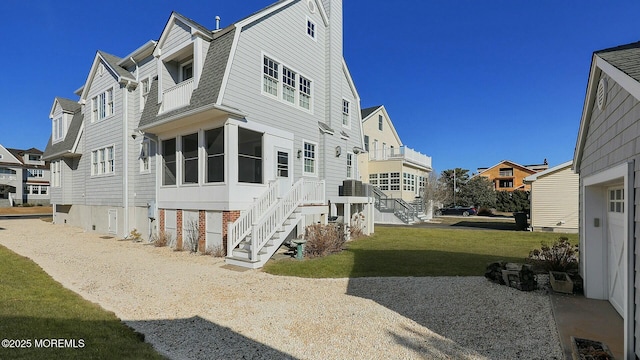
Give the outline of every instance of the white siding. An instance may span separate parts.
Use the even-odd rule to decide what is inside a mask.
[[[531,220],[534,230],[552,230],[563,232],[576,232],[578,228],[579,209],[578,205],[579,195],[579,176],[572,171],[570,166],[560,170],[540,177],[532,183],[531,200]]]
[[[113,75],[105,69],[104,74],[100,77],[97,73],[88,91],[87,103],[84,107],[84,119],[85,151],[81,162],[82,172],[86,174],[86,189],[85,196],[87,205],[101,205],[122,206],[123,192],[123,109],[123,92]],[[90,176],[91,150],[114,145],[115,173],[104,176]],[[114,114],[101,120],[91,121],[91,98],[113,87],[114,105]]]

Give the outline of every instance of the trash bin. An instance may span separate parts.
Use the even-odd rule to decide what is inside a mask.
[[[516,226],[516,230],[526,230],[528,227],[528,223],[527,214],[524,212],[515,212],[514,215]]]

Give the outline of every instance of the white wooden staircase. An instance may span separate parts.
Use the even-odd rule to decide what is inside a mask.
[[[324,204],[325,192],[324,181],[312,181],[300,179],[281,197],[278,182],[272,182],[267,190],[261,197],[256,199],[250,208],[242,213],[236,221],[228,224],[227,233],[227,252],[226,263],[233,265],[251,268],[261,268],[280,247],[286,239],[299,224],[304,229],[304,215],[301,210],[302,205]]]

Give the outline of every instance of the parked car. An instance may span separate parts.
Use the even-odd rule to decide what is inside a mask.
[[[454,206],[452,207],[447,207],[436,210],[436,214],[437,216],[444,215],[460,215],[465,216],[474,215],[478,214],[475,208],[471,206]]]

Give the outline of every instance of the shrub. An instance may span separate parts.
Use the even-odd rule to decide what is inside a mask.
[[[162,231],[157,234],[153,234],[151,242],[157,247],[164,247],[170,245],[174,243],[173,235],[171,233],[167,233],[167,232]]]
[[[207,247],[204,254],[206,255],[210,255],[214,257],[222,257],[226,256],[224,247],[222,245],[218,245],[216,246],[211,246]]]
[[[306,227],[305,232],[305,238],[307,241],[305,247],[305,255],[309,257],[319,257],[324,256],[341,251],[346,240],[343,228],[344,224],[329,224],[325,225],[319,224],[315,224]]]
[[[135,227],[130,233],[128,237],[130,239],[136,242],[140,242],[142,239],[142,235],[140,232],[139,233]]]
[[[185,239],[183,247],[193,253],[197,252],[199,244],[199,230],[198,221],[194,220],[188,220],[185,227]]]
[[[559,271],[564,272],[576,269],[578,265],[578,245],[572,245],[569,241],[567,237],[559,237],[550,247],[545,243],[543,241],[541,248],[532,250],[529,255],[528,262],[539,266],[548,271]]]
[[[356,239],[366,235],[364,235],[364,230],[366,226],[364,213],[360,212],[353,215],[351,219],[351,223],[349,227],[350,239]]]
[[[493,210],[494,209],[483,207],[481,207],[478,211],[478,215],[483,216],[492,216],[494,215]]]

